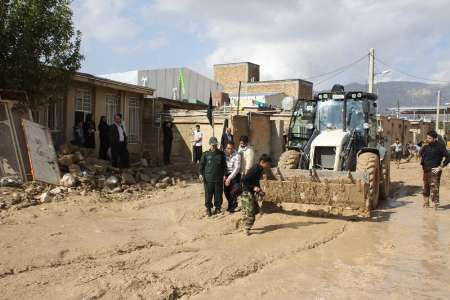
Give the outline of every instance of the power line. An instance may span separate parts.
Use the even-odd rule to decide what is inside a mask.
[[[398,69],[392,67],[392,65],[388,64],[377,58],[375,58],[375,60],[389,68],[393,70],[406,76],[420,80],[431,82],[442,83],[450,84],[450,81],[438,80],[427,78],[422,77],[411,74]]]
[[[305,80],[308,80],[322,77],[333,74],[334,73],[339,72],[343,70],[345,70],[360,62],[365,59],[366,59],[368,54],[365,54],[364,56],[350,63],[333,70],[328,72],[312,76],[305,78]]]
[[[341,74],[345,72],[349,69],[355,65],[360,62],[367,57],[367,55],[350,64],[344,69],[341,68],[342,70],[336,73],[331,76],[320,81],[314,83],[315,86],[319,85],[336,77]]]

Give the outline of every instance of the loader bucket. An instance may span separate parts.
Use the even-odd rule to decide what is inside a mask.
[[[284,169],[274,168],[266,175],[262,181],[262,187],[266,194],[263,200],[276,203],[297,203],[295,207],[301,211],[314,215],[325,216],[330,215],[352,217],[350,216],[363,217],[368,217],[370,213],[370,204],[368,203],[367,196],[369,189],[369,185],[366,172],[361,171],[351,172],[340,172],[324,170],[314,170]]]

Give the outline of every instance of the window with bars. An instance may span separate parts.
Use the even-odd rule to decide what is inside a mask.
[[[119,99],[118,95],[112,95],[114,94],[110,95],[107,95],[106,98],[106,114],[107,122],[108,124],[112,124],[114,120],[114,115],[119,112],[118,108],[119,104]]]
[[[75,119],[76,123],[80,122],[85,120],[86,115],[92,112],[92,101],[91,92],[88,90],[77,89],[75,99]]]
[[[130,97],[128,100],[128,142],[131,143],[139,143],[140,141],[140,114],[139,99],[135,97]]]

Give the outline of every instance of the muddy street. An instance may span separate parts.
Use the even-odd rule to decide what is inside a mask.
[[[44,204],[23,209],[3,211],[0,216],[0,285],[1,299],[277,299],[447,299],[450,294],[450,189],[443,184],[441,191],[442,209],[422,209],[420,170],[418,163],[402,164],[400,169],[392,166],[393,189],[390,199],[383,203],[370,220],[357,222],[306,216],[293,210],[268,207],[257,217],[254,234],[246,238],[240,228],[240,215],[224,213],[210,218],[204,216],[202,188],[199,183],[157,191],[143,198],[126,201],[107,201],[94,192],[86,196],[72,196],[64,201]]]

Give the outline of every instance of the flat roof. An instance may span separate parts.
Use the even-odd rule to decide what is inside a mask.
[[[96,76],[86,73],[77,72],[73,77],[74,80],[81,82],[91,83],[98,86],[102,86],[120,90],[137,93],[147,95],[153,95],[155,89],[150,88],[142,86],[126,83],[121,82]]]
[[[292,81],[301,82],[308,85],[313,85],[313,83],[302,79],[283,79],[279,80],[271,80],[263,81],[245,82],[241,83],[245,85],[254,84],[262,84],[279,83]]]
[[[244,64],[248,64],[260,67],[260,65],[250,62],[235,62],[233,63],[227,63],[215,64],[212,66],[222,66],[233,65]]]
[[[435,106],[419,106],[415,107],[391,107],[386,109],[389,111],[396,112],[398,111],[403,114],[407,113],[412,114],[416,113],[420,113],[427,114],[425,113],[431,114],[435,114],[436,112],[437,107]],[[442,111],[450,111],[450,107],[445,105],[442,105],[439,110]]]
[[[274,95],[285,94],[281,92],[261,92],[259,93],[241,93],[241,97],[258,96],[270,96]],[[229,97],[234,97],[238,96],[238,94],[229,94]]]

